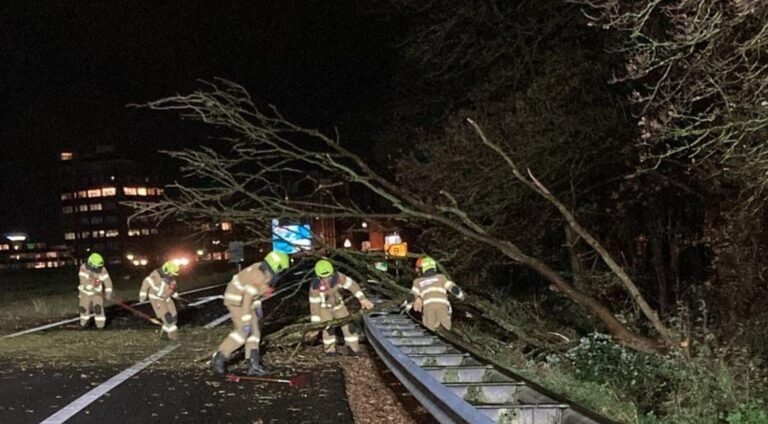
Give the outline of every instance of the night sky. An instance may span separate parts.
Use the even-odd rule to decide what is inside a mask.
[[[358,1],[126,1],[76,1],[41,2],[4,0],[0,6],[0,153],[0,231],[25,230],[38,239],[58,238],[58,193],[55,188],[57,153],[63,148],[107,144],[117,145],[126,155],[157,160],[157,149],[193,146],[207,136],[200,128],[178,120],[173,114],[126,108],[127,104],[153,100],[200,87],[199,81],[222,77],[244,85],[257,100],[276,105],[286,117],[305,125],[327,129],[337,125],[345,138],[362,142],[376,129],[376,119],[392,98],[391,80],[397,64],[397,32],[393,25],[360,9]]]

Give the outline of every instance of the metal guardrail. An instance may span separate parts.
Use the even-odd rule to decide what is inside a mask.
[[[400,381],[422,405],[441,423],[493,423],[493,421],[439,383],[413,361],[384,335],[372,315],[364,316],[365,329],[368,341],[382,360]]]
[[[368,341],[385,364],[425,409],[441,423],[557,424],[614,424],[614,422],[582,407],[575,405],[561,397],[515,374],[480,361],[422,328],[420,324],[407,316],[393,313],[375,313],[364,317],[365,330]]]

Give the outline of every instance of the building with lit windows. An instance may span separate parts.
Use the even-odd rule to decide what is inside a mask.
[[[92,251],[101,253],[110,265],[123,263],[128,255],[145,258],[150,262],[161,261],[165,244],[161,230],[154,222],[135,220],[129,221],[129,217],[136,211],[123,203],[131,201],[157,201],[163,194],[163,189],[157,177],[134,161],[116,156],[113,146],[98,146],[86,152],[66,151],[60,153],[60,190],[63,239],[74,257],[81,263]]]
[[[20,233],[10,233],[5,235],[4,239],[0,239],[0,270],[36,269],[55,268],[74,265],[75,261],[70,254],[67,246],[61,245],[50,246],[45,243],[35,242],[28,240],[26,234]]]

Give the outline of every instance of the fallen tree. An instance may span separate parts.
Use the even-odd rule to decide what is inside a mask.
[[[599,320],[619,343],[643,351],[658,351],[672,346],[673,336],[658,320],[639,292],[633,290],[627,279],[623,280],[633,299],[646,314],[662,337],[661,341],[634,332],[621,323],[607,306],[594,297],[578,290],[558,272],[543,261],[526,253],[513,242],[499,234],[491,234],[464,209],[449,192],[440,191],[441,198],[424,199],[378,173],[361,157],[345,147],[338,136],[332,138],[317,130],[304,128],[284,119],[274,108],[267,114],[256,107],[246,91],[238,85],[225,80],[189,95],[166,98],[144,105],[152,109],[178,111],[184,119],[195,119],[230,132],[231,136],[214,146],[166,153],[182,163],[182,171],[187,180],[170,185],[163,200],[154,203],[132,202],[138,216],[161,220],[174,216],[185,220],[228,221],[240,226],[254,235],[253,242],[271,240],[267,223],[274,217],[298,220],[314,217],[318,219],[338,218],[385,219],[441,226],[465,238],[499,251],[511,259],[533,270],[555,286],[560,292]],[[350,186],[361,189],[374,201],[363,207],[337,189]],[[570,226],[583,236],[587,234],[561,206],[553,202],[564,215]],[[546,197],[542,184],[530,183],[532,188]],[[399,285],[384,278],[382,282],[397,292]],[[286,181],[291,182],[295,189],[289,197]],[[374,271],[372,264],[368,263],[361,268]],[[495,145],[483,137],[483,142],[491,148]],[[325,246],[323,253],[334,252],[331,247]],[[506,158],[502,151],[497,151],[501,159]],[[602,252],[604,260],[611,258]],[[620,268],[613,271],[621,275]],[[480,134],[479,126],[473,124]]]

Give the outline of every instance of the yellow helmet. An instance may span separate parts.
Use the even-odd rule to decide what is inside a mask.
[[[87,261],[88,265],[89,265],[94,268],[99,268],[103,266],[104,264],[104,260],[102,256],[97,253],[93,253],[88,257]]]
[[[172,261],[167,261],[162,266],[162,272],[168,275],[175,276],[179,275],[180,267],[176,262]]]

